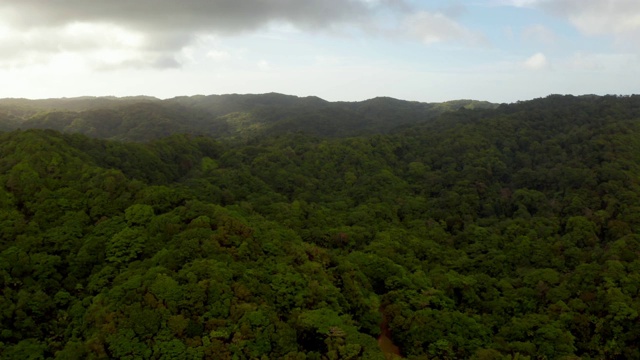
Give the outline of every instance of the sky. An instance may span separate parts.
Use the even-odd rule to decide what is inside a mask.
[[[382,96],[414,101],[435,102],[458,99],[474,99],[503,103],[542,97],[552,94],[640,94],[640,0],[470,0],[466,1],[414,0],[0,0],[0,97],[51,98],[83,96],[123,96],[146,95],[164,98],[184,95],[276,92],[300,96],[318,96],[329,101],[356,101]]]

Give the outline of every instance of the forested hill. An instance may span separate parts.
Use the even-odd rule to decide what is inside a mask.
[[[143,143],[96,139],[80,134],[34,129],[0,133],[0,358],[5,359],[185,359],[385,359],[377,341],[382,323],[405,359],[639,359],[640,351],[640,97],[552,96],[486,110],[460,109],[390,133],[344,138],[325,138],[296,133],[259,137],[248,143],[216,141],[213,137],[177,134]],[[173,99],[186,107],[199,98]],[[319,99],[307,99],[310,107],[323,105]]]
[[[257,137],[299,132],[317,136],[340,137],[369,134],[386,133],[398,126],[427,121],[444,112],[464,108],[494,108],[495,104],[469,100],[460,100],[441,103],[424,103],[404,101],[390,98],[377,98],[360,102],[328,102],[316,97],[300,97],[271,93],[258,95],[220,95],[181,97],[165,100],[147,97],[135,97],[119,98],[109,97],[93,98],[89,97],[40,100],[10,99],[0,100],[0,130],[9,130],[36,128],[83,134],[98,138],[135,141],[147,141],[164,137],[176,133],[185,133],[212,136],[218,138],[251,139]]]

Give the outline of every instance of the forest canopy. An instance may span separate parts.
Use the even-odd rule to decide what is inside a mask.
[[[238,96],[220,106],[202,98],[176,98],[169,104],[150,99],[128,99],[123,103],[53,110],[0,101],[0,176],[0,357],[4,359],[185,359],[386,359],[376,339],[385,331],[406,359],[640,359],[640,96],[554,96],[512,104],[477,106],[457,104],[436,113],[430,105],[382,99],[356,104],[328,105],[318,98],[290,98],[271,94],[258,101]],[[238,126],[233,131],[212,125],[222,117]],[[331,127],[347,119],[360,119],[336,130]],[[190,131],[198,121],[208,132]]]

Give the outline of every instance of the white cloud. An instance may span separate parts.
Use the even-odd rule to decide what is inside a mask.
[[[535,5],[541,1],[538,0],[496,0],[492,2],[496,5],[503,6],[524,7],[531,7]]]
[[[69,52],[78,56],[87,67],[95,69],[138,68],[173,68],[207,59],[219,62],[237,58],[237,54],[201,44],[202,38],[252,34],[286,40],[312,33],[320,33],[345,36],[387,37],[394,41],[409,34],[412,39],[428,44],[450,42],[475,46],[488,43],[483,36],[468,29],[448,16],[463,13],[467,9],[457,3],[439,12],[416,11],[419,5],[411,0],[263,0],[259,1],[239,0],[124,0],[99,1],[75,0],[56,1],[46,0],[0,0],[0,68],[15,68],[49,64],[55,56]]]
[[[580,2],[564,0],[552,5],[548,4],[546,6],[568,17],[571,23],[575,26],[582,32],[589,35],[612,34],[622,34],[630,32],[636,32],[640,30],[640,3],[636,0],[628,1],[624,0],[610,1],[601,0],[597,1],[582,1]]]
[[[465,43],[471,45],[482,45],[486,44],[486,39],[481,35],[473,32],[441,13],[434,13],[424,11],[413,14],[407,17],[405,21],[406,26],[410,34],[416,37],[424,43],[429,44],[454,41]]]
[[[229,60],[233,57],[232,56],[228,51],[220,50],[211,50],[206,53],[206,57],[212,60],[217,61],[225,61]]]
[[[145,45],[145,37],[142,33],[129,30],[124,28],[109,24],[73,22],[62,28],[61,36],[67,39],[76,39],[81,42],[87,44],[101,44],[120,47],[131,48],[138,48]]]
[[[118,67],[174,67],[178,65],[173,57],[161,51],[156,51],[149,43],[148,39],[144,34],[111,24],[87,23],[74,22],[58,28],[34,28],[23,31],[6,27],[0,28],[0,67],[11,68],[19,68],[37,65],[51,65],[62,57],[73,57],[75,63],[82,62],[83,66],[96,69],[102,69]]]
[[[265,71],[270,70],[270,63],[265,60],[260,60],[257,65],[259,69]]]
[[[301,32],[322,32],[333,33],[336,28],[358,29],[366,33],[368,29],[383,27],[378,14],[382,12],[402,13],[408,7],[403,0],[381,0],[377,1],[359,0],[263,0],[259,1],[237,0],[132,0],[93,1],[79,0],[52,1],[48,0],[0,0],[0,67],[8,68],[23,67],[32,64],[48,64],[57,53],[72,52],[84,58],[86,63],[97,68],[114,67],[174,67],[180,65],[176,59],[190,59],[190,53],[184,50],[198,43],[199,38],[209,35],[228,36],[259,32],[273,33],[284,37]],[[226,58],[225,54],[213,52],[207,56],[216,60]]]
[[[597,72],[605,74],[621,73],[630,74],[637,74],[640,67],[640,60],[637,55],[629,54],[590,53],[584,53],[578,52],[569,57],[561,64],[566,71],[593,72]]]
[[[531,70],[541,70],[549,67],[549,63],[546,57],[543,53],[537,53],[526,59],[523,63],[524,67]]]
[[[581,32],[588,35],[630,35],[628,34],[640,35],[640,1],[636,0],[501,0],[499,4],[518,7],[533,7],[541,9],[547,12],[566,19]]]

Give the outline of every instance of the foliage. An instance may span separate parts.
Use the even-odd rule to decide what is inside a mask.
[[[94,98],[90,97],[38,100],[12,99],[0,99],[0,131],[6,130],[38,128],[51,129],[67,133],[80,133],[96,138],[126,141],[148,141],[160,139],[176,133],[248,140],[275,135],[300,132],[319,136],[342,137],[365,134],[386,133],[398,126],[417,123],[434,117],[444,112],[465,108],[495,108],[495,104],[469,100],[460,100],[442,103],[425,103],[411,102],[388,98],[378,98],[354,103],[330,102],[314,97],[301,98],[274,93],[257,95],[221,95],[180,97],[164,100],[146,97],[128,97],[122,98],[104,97]]]
[[[384,359],[375,339],[384,330],[408,359],[623,359],[640,358],[640,235],[640,97],[552,96],[490,109],[461,109],[392,133],[343,138],[325,138],[298,133],[256,138],[249,142],[218,142],[208,137],[176,134],[145,143],[109,141],[48,130],[25,130],[0,134],[0,357],[10,359],[49,358]],[[343,108],[376,116],[409,116],[413,104],[380,99],[363,104],[340,104]],[[232,96],[226,99],[182,98],[171,102],[225,115],[249,102],[248,98]],[[303,103],[314,111],[329,105],[318,99],[297,99],[272,95],[253,99],[254,116],[268,118],[269,106]],[[339,113],[326,110],[323,116],[339,118]]]

